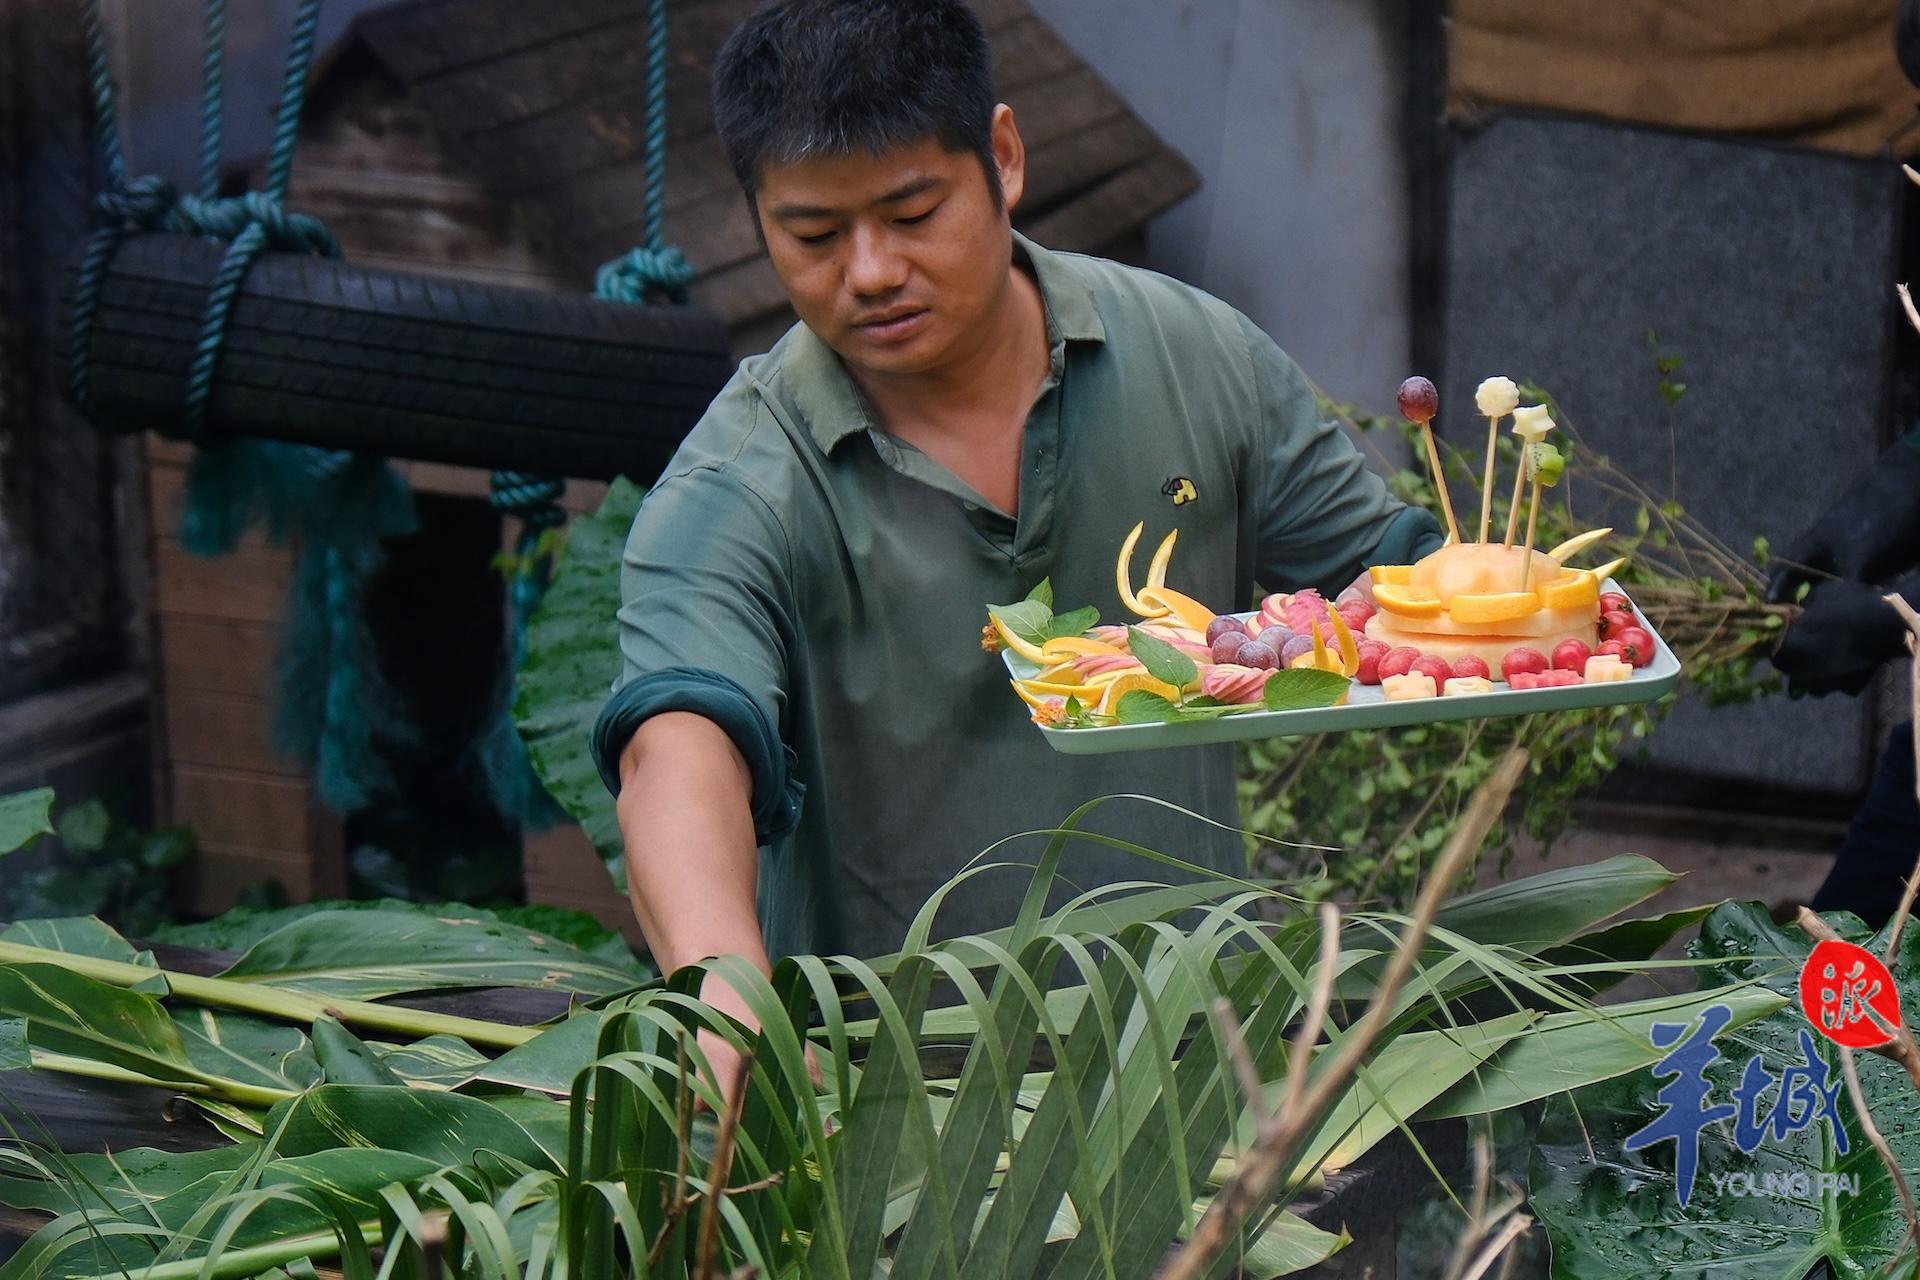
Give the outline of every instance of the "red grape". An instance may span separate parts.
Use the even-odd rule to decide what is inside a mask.
[[[1390,647],[1380,641],[1367,639],[1358,642],[1359,667],[1355,677],[1362,685],[1377,685],[1381,683],[1380,665],[1385,656],[1390,652]]]
[[[1470,654],[1459,658],[1452,664],[1451,675],[1458,678],[1478,677],[1483,678],[1491,678],[1490,670],[1486,662],[1478,656]]]
[[[1271,647],[1254,639],[1246,639],[1239,647],[1234,661],[1239,665],[1262,670],[1273,670],[1279,666],[1279,656]]]
[[[1595,652],[1599,655],[1609,655],[1618,657],[1625,662],[1625,647],[1622,641],[1616,637],[1604,639]]]
[[[1603,613],[1616,610],[1631,612],[1631,606],[1626,595],[1617,592],[1607,592],[1600,595],[1599,600],[1599,607]]]
[[[1547,657],[1535,649],[1523,646],[1512,649],[1503,657],[1501,666],[1503,679],[1515,687],[1525,687],[1514,683],[1513,676],[1518,673],[1538,674],[1548,669],[1549,665]]]
[[[1437,656],[1424,655],[1412,663],[1411,672],[1431,676],[1434,680],[1437,687],[1443,685],[1454,673],[1445,660]]]
[[[1642,628],[1634,626],[1623,629],[1616,637],[1622,645],[1622,657],[1634,667],[1641,668],[1650,664],[1654,654],[1654,646],[1652,636]]]
[[[1558,644],[1553,650],[1551,664],[1553,668],[1578,672],[1583,670],[1586,662],[1593,652],[1586,643],[1576,638],[1570,638]]]
[[[1243,640],[1249,636],[1244,622],[1238,618],[1227,614],[1214,616],[1206,628],[1205,637],[1209,645],[1215,644],[1223,635],[1235,636]]]
[[[1626,627],[1636,625],[1633,615],[1623,610],[1616,610],[1605,611],[1601,617],[1600,629],[1603,638],[1610,638]]]
[[[1378,665],[1378,672],[1383,680],[1388,677],[1407,674],[1421,655],[1417,649],[1407,646],[1392,647],[1381,658]]]
[[[1397,399],[1402,415],[1410,421],[1421,423],[1430,422],[1438,413],[1439,401],[1436,388],[1430,380],[1420,375],[1415,375],[1405,380],[1399,389]]]

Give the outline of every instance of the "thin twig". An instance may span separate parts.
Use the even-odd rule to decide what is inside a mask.
[[[1346,1087],[1392,1015],[1399,992],[1417,964],[1435,916],[1500,814],[1527,764],[1528,755],[1518,748],[1510,750],[1479,790],[1419,894],[1404,933],[1365,1012],[1330,1052],[1330,1060],[1299,1093],[1297,1101],[1269,1114],[1257,1130],[1254,1144],[1183,1246],[1167,1262],[1160,1273],[1162,1280],[1194,1280],[1205,1275],[1244,1225],[1265,1202],[1292,1159],[1296,1146]],[[1304,1076],[1305,1070],[1297,1056],[1291,1070]],[[1290,1078],[1288,1099],[1297,1096]]]
[[[1894,1037],[1888,1044],[1872,1047],[1868,1051],[1893,1060],[1904,1068],[1916,1089],[1920,1089],[1920,1049],[1916,1046],[1910,1029],[1903,1022],[1892,1029]],[[1796,923],[1801,930],[1819,940],[1831,940],[1844,941],[1836,931],[1809,908],[1801,906],[1796,917]]]
[[[1330,1006],[1338,958],[1341,926],[1338,906],[1330,902],[1322,902],[1319,907],[1320,937],[1316,972],[1305,1014],[1290,1046],[1289,1074],[1283,1109],[1298,1108],[1304,1089],[1313,1051],[1320,1039]]]
[[[1900,1248],[1909,1240],[1920,1240],[1920,1220],[1910,1186],[1890,1147],[1878,1129],[1866,1104],[1851,1050],[1841,1045],[1840,1054],[1842,1068],[1857,1123],[1879,1155],[1898,1191],[1907,1225],[1907,1235],[1903,1238]]]
[[[1507,1219],[1505,1226],[1493,1239],[1489,1240],[1470,1268],[1461,1276],[1459,1280],[1477,1280],[1522,1236],[1531,1228],[1533,1220],[1528,1215],[1516,1213]]]
[[[745,1107],[750,1060],[743,1057],[737,1062],[725,1112],[722,1116],[707,1181],[708,1187],[702,1210],[693,1276],[697,1280],[713,1280],[712,1261],[717,1239],[722,1200],[726,1194],[734,1152],[735,1133]]]

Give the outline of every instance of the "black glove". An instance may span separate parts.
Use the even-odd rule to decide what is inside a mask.
[[[1898,613],[1882,598],[1890,589],[1912,602],[1920,602],[1920,574],[1914,574],[1886,589],[1843,580],[1818,583],[1805,598],[1805,612],[1789,626],[1771,662],[1787,679],[1787,692],[1794,697],[1842,692],[1853,696],[1863,691],[1881,664],[1906,652],[1907,625]]]
[[[1878,582],[1920,561],[1920,451],[1902,442],[1882,452],[1815,524],[1777,554],[1767,594],[1769,602],[1791,601],[1802,581],[1822,582],[1825,575],[1860,582]]]

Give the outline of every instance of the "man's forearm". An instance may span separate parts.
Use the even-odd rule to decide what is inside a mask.
[[[664,973],[712,955],[738,954],[765,969],[767,960],[756,910],[757,849],[751,812],[752,778],[745,761],[726,733],[704,717],[673,711],[646,720],[621,756],[617,815],[625,849],[631,902],[656,962]]]

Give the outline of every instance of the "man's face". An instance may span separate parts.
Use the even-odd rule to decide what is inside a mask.
[[[994,143],[1005,201],[997,204],[980,161],[973,153],[948,151],[934,138],[876,155],[864,151],[767,167],[755,204],[771,260],[799,317],[848,364],[879,375],[937,372],[979,349],[1007,284],[1011,250],[1009,211],[1022,189],[1024,154],[1008,107],[1000,106],[994,119]]]

